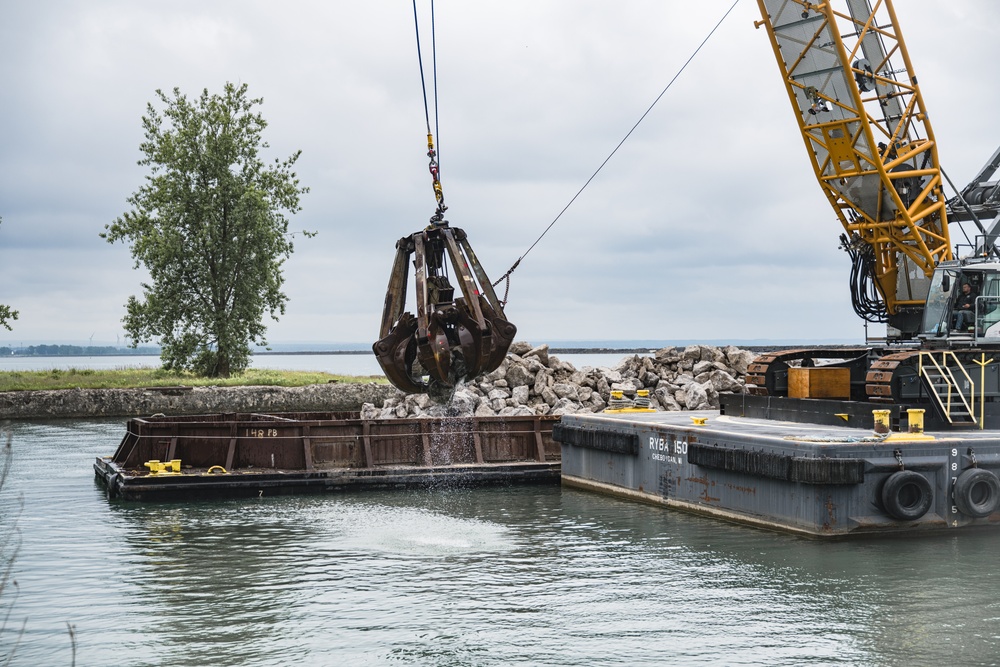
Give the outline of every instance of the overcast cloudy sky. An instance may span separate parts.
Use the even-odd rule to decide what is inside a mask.
[[[245,0],[142,3],[125,0],[10,2],[0,4],[0,301],[21,311],[13,333],[0,332],[0,345],[28,342],[116,342],[127,296],[141,292],[126,245],[109,245],[97,235],[127,208],[126,199],[144,180],[138,164],[142,116],[156,89],[219,92],[226,81],[248,84],[251,95],[262,98],[271,158],[303,150],[297,172],[310,191],[292,227],[320,231],[315,239],[298,239],[286,268],[287,315],[269,327],[269,342],[369,342],[375,340],[396,239],[423,228],[435,208],[425,154],[425,125],[410,1],[403,0],[266,2]],[[847,256],[837,249],[840,227],[812,175],[764,30],[755,30],[757,3],[743,1],[621,150],[513,274],[507,313],[523,340],[668,339],[862,339],[863,327],[849,305]],[[464,228],[491,278],[501,276],[567,204],[730,6],[733,0],[438,0],[436,4],[442,177],[451,225]],[[940,145],[942,164],[956,183],[965,184],[999,144],[996,25],[1000,25],[1000,4],[989,0],[902,0],[895,5]],[[420,0],[424,47],[430,46],[429,2]]]

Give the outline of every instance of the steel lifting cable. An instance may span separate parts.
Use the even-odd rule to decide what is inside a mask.
[[[555,217],[536,240],[514,263],[506,273],[493,283],[493,288],[506,279],[506,285],[502,304],[506,306],[510,285],[510,276],[524,258],[541,240],[589,185],[611,159],[669,89],[738,4],[740,0],[734,0],[732,5],[711,30],[648,108],[617,145],[560,212]]]
[[[432,134],[421,47],[417,5],[417,1],[413,0],[414,23],[416,36],[416,42],[421,81],[427,133],[427,140],[429,163],[429,170],[432,177],[432,185],[438,206],[430,221],[432,225],[440,225],[444,224],[443,216],[448,207],[444,204],[443,190],[440,182],[440,168],[438,154],[435,149],[434,140],[435,133],[439,134],[438,94],[437,81],[436,48],[436,33],[434,11],[434,0],[431,0],[432,60],[433,73],[435,117],[435,128]]]

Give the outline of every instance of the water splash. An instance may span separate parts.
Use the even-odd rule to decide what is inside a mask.
[[[487,521],[449,516],[428,509],[372,505],[359,505],[351,508],[351,512],[340,515],[346,520],[339,526],[337,541],[340,548],[351,551],[388,553],[408,556],[441,557],[459,555],[504,553],[516,548],[512,532],[504,526]]]

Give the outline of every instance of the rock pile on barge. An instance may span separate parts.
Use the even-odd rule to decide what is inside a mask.
[[[362,408],[362,418],[381,419],[422,417],[468,417],[559,415],[600,412],[608,407],[612,391],[621,390],[626,397],[633,396],[637,390],[648,389],[651,408],[664,411],[697,410],[719,408],[719,394],[744,392],[743,378],[749,364],[755,356],[753,352],[733,346],[718,347],[705,345],[661,348],[650,356],[636,355],[624,357],[614,368],[578,368],[549,353],[549,345],[534,346],[526,342],[514,342],[506,358],[496,370],[458,387],[447,405],[436,402],[426,394],[405,395],[401,391],[385,400],[381,408],[367,402]]]

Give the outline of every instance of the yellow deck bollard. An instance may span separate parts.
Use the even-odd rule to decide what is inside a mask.
[[[149,469],[151,475],[165,475],[180,474],[181,466],[181,459],[173,459],[166,462],[162,462],[158,460],[151,460],[142,464]]]
[[[935,436],[924,433],[924,409],[907,409],[908,417],[908,428],[906,433],[897,433],[891,434],[886,437],[885,442],[901,442],[930,441],[935,440]]]
[[[890,421],[889,416],[891,412],[890,410],[878,409],[872,411],[874,418],[874,432],[877,434],[887,434],[890,430]]]

